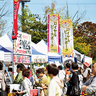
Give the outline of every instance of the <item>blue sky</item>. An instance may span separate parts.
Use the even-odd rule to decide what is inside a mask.
[[[86,21],[90,21],[94,23],[96,23],[96,0],[55,0],[56,2],[56,8],[63,8],[61,7],[66,6],[66,2],[68,2],[69,8],[69,12],[70,16],[72,16],[77,12],[75,11],[79,11],[79,15],[83,12],[85,11],[86,13],[84,17],[81,22],[81,23]],[[44,12],[44,10],[43,12],[45,6],[48,5],[50,6],[53,0],[31,0],[31,2],[28,2],[24,4],[28,5],[29,8],[33,14],[39,14],[39,15],[42,19]],[[3,20],[7,20],[6,28],[5,30],[7,34],[9,32],[11,35],[12,29],[13,15],[12,11],[13,13],[13,0],[4,0],[0,0],[0,9],[1,7],[4,3],[6,1],[7,1],[6,11],[8,9],[10,13],[11,14],[9,14],[2,18]],[[20,3],[19,12],[17,13],[21,14],[21,5]]]

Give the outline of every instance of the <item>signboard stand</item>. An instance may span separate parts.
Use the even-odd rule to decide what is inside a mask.
[[[17,39],[13,40],[13,75],[15,71],[15,67],[14,69],[16,62],[17,64],[21,63],[25,64],[29,64],[31,68],[31,57],[32,53],[31,42],[31,35],[29,35],[29,34],[18,31]]]

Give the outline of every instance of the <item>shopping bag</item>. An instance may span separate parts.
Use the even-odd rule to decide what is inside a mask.
[[[30,92],[30,96],[33,96],[38,95],[38,89],[31,89]]]

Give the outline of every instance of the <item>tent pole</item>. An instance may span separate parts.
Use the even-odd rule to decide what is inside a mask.
[[[14,76],[15,68],[14,55],[14,50],[15,44],[15,40],[13,40],[13,56],[12,69],[12,74],[13,78],[12,76],[12,82],[14,80]]]

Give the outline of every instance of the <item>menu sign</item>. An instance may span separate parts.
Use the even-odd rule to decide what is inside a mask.
[[[18,31],[17,40],[14,40],[13,44],[14,54],[18,54],[27,55],[31,55],[32,54],[31,43],[31,35],[21,32]]]
[[[34,61],[34,63],[45,63],[46,61],[44,58],[40,59],[39,58],[35,58]]]
[[[14,62],[19,63],[30,63],[31,61],[31,56],[26,56],[18,55],[14,55]]]

